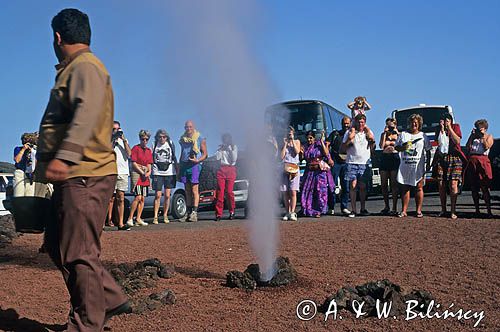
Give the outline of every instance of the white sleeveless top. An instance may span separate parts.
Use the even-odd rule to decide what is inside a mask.
[[[473,139],[470,150],[470,154],[473,155],[488,155],[490,150],[491,149],[487,149],[486,151],[483,141],[482,143],[481,140],[482,139],[477,138]]]

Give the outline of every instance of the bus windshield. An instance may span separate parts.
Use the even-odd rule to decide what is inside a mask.
[[[288,126],[292,126],[295,130],[297,137],[304,137],[307,132],[310,131],[321,132],[324,128],[324,122],[321,104],[315,103],[298,103],[296,104],[283,104],[274,106],[268,110],[266,115],[268,120],[275,129],[281,128],[285,128]]]
[[[407,121],[409,117],[413,114],[418,114],[422,116],[423,122],[422,131],[426,133],[433,133],[439,125],[439,121],[444,113],[448,113],[448,109],[443,107],[431,107],[427,108],[420,108],[410,109],[402,111],[396,111],[395,115],[398,125],[398,130],[407,130]]]

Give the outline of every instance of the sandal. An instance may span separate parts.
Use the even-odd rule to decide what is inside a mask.
[[[416,217],[419,218],[423,218],[423,216],[424,216],[422,212],[417,212]]]
[[[450,218],[454,220],[458,219],[458,216],[454,213],[452,213],[450,217]]]
[[[398,215],[399,218],[402,218],[407,217],[407,213],[405,212],[400,212]]]

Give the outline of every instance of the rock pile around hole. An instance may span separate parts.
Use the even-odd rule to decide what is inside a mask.
[[[376,303],[378,299],[382,303],[392,303],[390,312],[390,316],[395,316],[403,314],[406,309],[406,302],[412,300],[418,301],[418,305],[414,309],[422,312],[426,311],[430,303],[434,299],[430,292],[422,290],[406,290],[386,279],[382,280],[374,281],[353,287],[346,286],[340,289],[334,294],[328,297],[320,307],[318,311],[326,313],[334,299],[338,310],[344,309],[354,313],[353,300],[359,303],[364,302],[363,308],[363,312],[366,312],[366,317],[373,317],[377,316]]]
[[[236,271],[236,270],[227,272],[226,277],[226,286],[232,288],[239,288],[249,290],[254,290],[258,287],[274,287],[285,286],[297,280],[297,273],[291,264],[289,258],[280,256],[276,260],[275,264],[276,268],[276,273],[272,279],[268,281],[262,281],[261,278],[260,268],[258,264],[250,264],[244,272]]]
[[[156,286],[157,281],[161,278],[167,279],[173,277],[175,273],[175,267],[171,264],[162,264],[160,260],[156,258],[152,258],[133,264],[120,264],[115,268],[111,269],[110,272],[114,278],[124,291],[131,299],[133,313],[139,314],[157,309],[164,305],[174,304],[177,300],[173,290],[167,289],[159,293],[153,293],[146,298],[131,298],[139,289],[152,288]]]

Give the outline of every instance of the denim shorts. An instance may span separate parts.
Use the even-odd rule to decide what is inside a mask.
[[[367,184],[370,178],[370,168],[365,164],[354,164],[348,163],[346,172],[345,176],[345,180],[348,181],[359,180]]]

